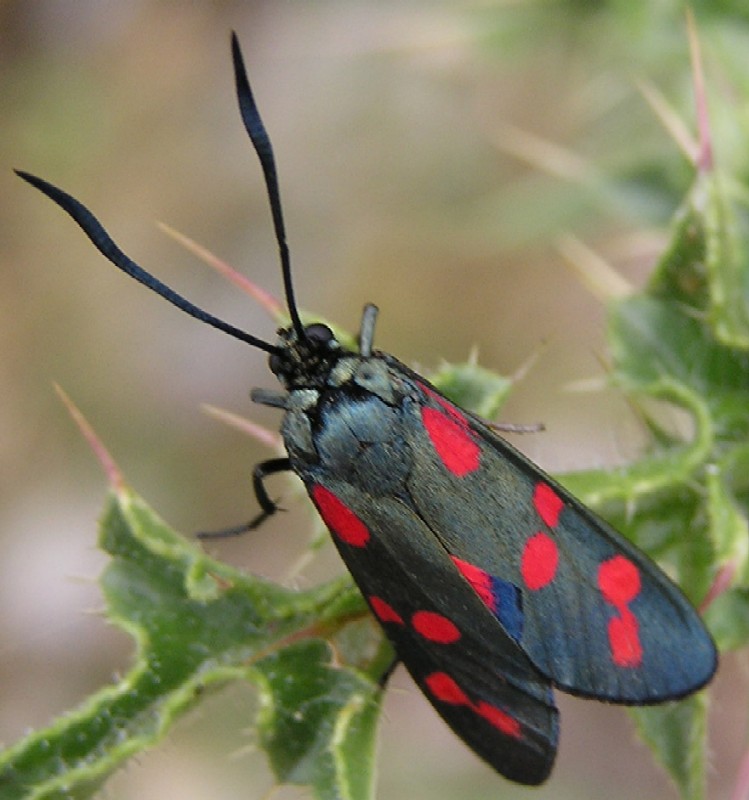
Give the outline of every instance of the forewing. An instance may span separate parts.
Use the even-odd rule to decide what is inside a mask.
[[[388,496],[371,497],[344,481],[325,478],[325,484],[307,482],[308,492],[330,530],[344,561],[412,677],[445,721],[476,753],[511,780],[533,785],[544,781],[551,770],[557,746],[558,718],[549,683],[534,667],[465,580],[433,533],[404,501]]]
[[[467,415],[424,384],[422,401],[411,406],[412,419],[405,425],[412,450],[417,454],[406,484],[416,512],[434,532],[495,616],[542,673],[566,691],[618,702],[637,704],[679,698],[708,682],[716,667],[716,649],[700,618],[683,594],[652,561],[484,425]]]

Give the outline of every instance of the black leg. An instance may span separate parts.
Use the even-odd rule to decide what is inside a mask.
[[[256,498],[263,512],[250,523],[250,529],[257,527],[265,519],[271,516],[278,510],[278,506],[272,501],[268,495],[263,482],[266,477],[282,472],[292,471],[290,460],[286,457],[282,457],[268,460],[258,463],[253,470],[253,486]]]
[[[254,529],[279,510],[277,504],[270,499],[263,482],[266,477],[282,472],[291,470],[290,459],[283,457],[268,460],[258,463],[253,470],[253,487],[256,498],[262,510],[256,517],[246,523],[216,531],[200,532],[196,536],[201,539],[211,539],[228,538],[244,534]]]

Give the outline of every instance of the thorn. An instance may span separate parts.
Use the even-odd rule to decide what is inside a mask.
[[[282,444],[281,437],[275,433],[241,416],[228,411],[208,404],[200,406],[204,412],[216,419],[242,432],[258,441],[265,446],[275,450],[281,449]]]
[[[694,16],[690,8],[687,8],[686,15],[687,30],[689,41],[692,66],[696,108],[696,115],[699,139],[699,147],[695,165],[698,171],[702,173],[711,172],[714,165],[712,147],[712,138],[710,128],[701,51]]]
[[[508,124],[502,124],[491,134],[491,141],[498,149],[556,177],[581,183],[595,183],[599,180],[596,171],[587,161],[572,151],[546,139]]]
[[[572,267],[583,283],[593,294],[604,302],[627,297],[633,294],[634,289],[612,266],[580,240],[569,234],[565,234],[557,240],[557,249],[567,264]]]
[[[563,391],[575,394],[587,394],[598,393],[603,391],[610,386],[609,381],[603,376],[592,377],[584,378],[568,382],[563,386]]]
[[[674,108],[668,102],[663,95],[654,85],[644,80],[637,80],[636,85],[650,107],[690,163],[698,163],[699,145],[686,124]]]
[[[733,562],[728,562],[719,569],[705,597],[699,606],[700,613],[704,613],[707,608],[721,595],[731,586],[736,573],[736,564]]]
[[[211,252],[187,236],[177,231],[166,224],[160,222],[156,225],[167,235],[208,265],[254,299],[280,324],[288,324],[288,315],[278,300]]]
[[[513,386],[524,380],[527,376],[535,367],[542,354],[547,350],[548,342],[542,339],[534,348],[533,350],[508,378]]]
[[[54,383],[54,389],[66,407],[71,417],[78,427],[102,466],[112,488],[119,494],[125,490],[126,484],[122,475],[114,460],[91,426],[70,398],[58,384]]]

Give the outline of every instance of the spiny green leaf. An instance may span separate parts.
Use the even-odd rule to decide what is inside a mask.
[[[380,690],[377,684],[362,674],[350,670],[344,673],[332,666],[330,649],[321,640],[309,640],[283,649],[259,661],[254,669],[262,678],[261,702],[262,708],[258,724],[260,743],[269,753],[273,770],[280,782],[313,786],[317,796],[326,800],[344,800],[371,796],[374,776],[373,763],[375,722],[379,709]]]
[[[648,403],[664,401],[689,413],[693,429],[686,434],[668,433],[659,421],[647,425],[655,434],[649,451],[631,465],[606,473],[587,472],[565,477],[562,481],[585,501],[599,508],[619,529],[663,564],[696,603],[714,592],[712,584],[718,574],[732,583],[711,605],[705,617],[721,649],[745,646],[749,638],[746,593],[749,556],[748,491],[749,439],[749,271],[736,240],[735,217],[713,173],[696,172],[694,184],[674,223],[671,240],[644,291],[611,304],[608,331],[613,379],[647,415]],[[697,800],[705,795],[707,694],[703,693],[673,705],[631,710],[643,738],[674,780],[683,798]]]
[[[389,663],[380,652],[381,635],[369,624],[371,659],[361,658],[356,667],[331,662],[331,644],[348,623],[367,618],[366,605],[348,579],[333,581],[306,592],[294,592],[235,571],[206,557],[199,549],[173,532],[128,489],[111,497],[101,523],[101,545],[113,557],[102,578],[109,619],[132,634],[138,645],[132,668],[117,685],[102,689],[76,710],[0,754],[0,795],[4,800],[92,796],[105,778],[129,757],[159,741],[178,717],[209,687],[233,679],[257,679],[272,672],[274,686],[298,684],[298,673],[313,675],[312,696],[305,699],[302,686],[293,696],[294,708],[286,708],[283,693],[262,694],[266,715],[271,707],[276,718],[296,719],[303,730],[317,729],[314,756],[324,754],[331,769],[311,771],[318,796],[369,800],[372,783],[352,777],[372,756],[379,703],[378,679]],[[290,742],[269,737],[264,741],[273,764],[281,762]],[[342,731],[355,730],[362,750],[353,753],[341,744]],[[298,655],[316,653],[317,666],[299,664]],[[284,773],[284,779],[294,780],[294,773]]]
[[[749,349],[749,287],[745,266],[747,254],[745,245],[739,238],[738,210],[731,207],[722,186],[730,181],[723,180],[718,171],[698,172],[694,185],[676,218],[670,246],[664,253],[650,279],[649,292],[652,296],[664,298],[692,307],[709,323],[717,341],[729,347],[745,350]]]
[[[512,388],[512,380],[480,366],[472,361],[460,364],[452,364],[444,363],[437,371],[430,374],[429,378],[431,383],[455,403],[485,419],[493,419],[507,399]]]
[[[683,800],[699,800],[704,797],[706,774],[705,741],[707,734],[707,721],[708,701],[705,691],[681,701],[660,707],[629,709],[640,735],[669,773],[676,784]]]

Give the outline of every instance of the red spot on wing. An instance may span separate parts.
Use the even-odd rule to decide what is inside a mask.
[[[481,700],[475,707],[476,712],[505,734],[517,739],[521,739],[521,727],[519,721],[500,709]]]
[[[325,523],[332,532],[336,536],[344,542],[355,547],[365,547],[370,537],[369,530],[359,517],[335,495],[323,486],[317,483],[312,490],[312,497]]]
[[[379,620],[384,623],[395,623],[403,625],[404,623],[403,619],[393,607],[379,596],[369,596],[369,602],[373,611]]]
[[[491,577],[488,573],[476,566],[468,562],[462,560],[454,556],[450,556],[458,569],[461,573],[471,585],[474,590],[489,609],[494,611],[496,605],[491,585]]]
[[[462,477],[477,470],[480,465],[480,448],[472,436],[464,418],[459,417],[463,422],[458,421],[451,415],[430,407],[423,407],[422,412],[422,422],[438,455],[446,469],[457,477]]]
[[[463,427],[468,429],[469,425],[467,418],[461,411],[440,394],[422,383],[419,383],[420,388],[433,400],[437,403]]]
[[[457,627],[451,620],[441,614],[434,612],[421,610],[414,613],[411,619],[411,623],[416,631],[426,639],[441,644],[449,644],[458,640],[461,636],[460,630]]]
[[[626,556],[618,555],[600,564],[598,574],[598,586],[606,601],[618,607],[628,604],[639,594],[641,587],[639,570]]]
[[[437,672],[431,674],[425,678],[425,683],[428,690],[434,697],[443,702],[454,705],[470,705],[470,701],[468,697],[459,686],[456,681],[447,674],[442,672]]]
[[[626,606],[637,597],[641,589],[641,580],[639,570],[636,565],[623,555],[616,555],[601,564],[598,571],[598,586],[604,599],[617,609],[618,614],[608,622],[608,636],[612,659],[617,666],[630,668],[639,666],[642,661],[643,653],[639,635],[639,627],[636,615]]]
[[[539,532],[526,541],[521,560],[521,574],[527,587],[532,590],[538,590],[549,584],[555,578],[559,557],[559,552],[556,544],[546,533]]]
[[[428,407],[422,408],[422,420],[435,449],[446,468],[456,476],[461,477],[478,469],[480,464],[480,449],[472,434],[469,421],[460,410],[435,391],[420,383],[419,385],[423,392],[441,407],[442,411]]]
[[[452,677],[443,672],[436,672],[427,676],[424,681],[428,692],[439,701],[452,705],[466,706],[487,721],[504,734],[519,739],[523,737],[520,723],[503,710],[483,700],[476,703],[472,701]]]
[[[564,505],[562,499],[546,483],[538,482],[534,488],[533,499],[534,508],[546,525],[550,528],[554,528],[558,523],[560,514]]]
[[[630,668],[639,666],[642,662],[643,652],[639,637],[639,628],[637,619],[631,611],[625,609],[620,616],[612,618],[608,624],[608,636],[612,655],[612,659],[617,666]]]

